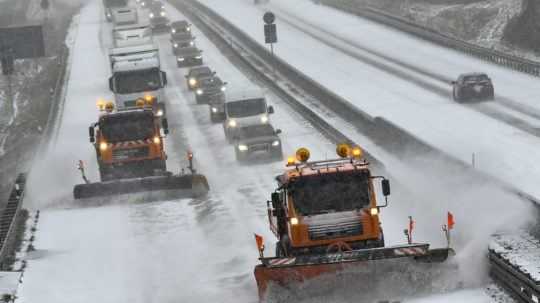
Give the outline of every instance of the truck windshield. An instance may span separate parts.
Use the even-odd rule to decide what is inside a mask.
[[[160,72],[156,67],[155,69],[151,69],[135,71],[121,72],[115,74],[116,92],[120,94],[125,94],[156,90],[162,87]]]
[[[265,99],[261,98],[256,99],[250,99],[226,103],[227,115],[232,118],[239,118],[252,116],[262,114],[266,112],[266,104]]]
[[[273,136],[275,134],[274,130],[272,126],[268,124],[263,124],[261,125],[254,125],[240,128],[239,133],[240,140],[241,139],[245,139],[261,137]]]
[[[103,0],[103,3],[106,8],[121,7],[123,7],[127,6],[127,0]]]
[[[354,171],[352,172],[345,172],[325,174],[320,174],[309,176],[305,176],[292,182],[289,191],[292,196],[296,210],[304,216],[328,213],[342,212],[361,209],[370,205],[369,176],[366,171]]]
[[[131,112],[130,114],[126,113],[114,114],[105,116],[100,119],[99,128],[107,142],[120,142],[138,140],[152,138],[154,135],[154,118],[152,112]]]

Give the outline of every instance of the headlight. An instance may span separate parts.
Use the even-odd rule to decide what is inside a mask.
[[[296,217],[292,217],[290,220],[291,225],[297,225],[299,222],[297,218]]]
[[[154,145],[155,144],[160,144],[161,140],[160,141],[160,137],[156,136],[153,138]]]
[[[272,142],[272,146],[275,146],[273,147],[278,146],[280,145],[280,141],[278,140],[276,140]]]
[[[221,91],[225,91],[226,90],[226,86],[222,86],[221,89]]]
[[[190,78],[189,81],[189,85],[191,86],[195,86],[197,84],[197,80],[194,78]]]
[[[166,13],[162,11],[160,14],[163,18],[166,14]]]
[[[176,29],[173,28],[171,31],[173,34],[176,33]]]
[[[372,216],[378,215],[379,211],[378,212],[378,208],[372,208],[371,207],[370,212]]]
[[[157,113],[155,114],[159,117],[163,116],[164,113],[162,109],[158,109]]]
[[[228,123],[229,126],[231,127],[235,127],[237,126],[237,122],[234,120],[230,120]]]
[[[152,18],[154,17],[154,14],[152,13],[150,13],[149,17]]]
[[[202,59],[202,55],[200,55],[198,56],[194,57],[197,59]]]
[[[173,46],[175,47],[173,48],[175,48],[179,47],[178,46],[177,42],[176,44],[175,42]]]
[[[261,117],[261,122],[263,123],[267,123],[269,120],[267,116],[266,115]]]
[[[186,30],[187,30],[188,32],[192,30],[191,29],[189,26]]]
[[[241,144],[242,145],[238,145],[239,152],[240,151],[246,151],[248,150],[248,146]]]
[[[211,109],[213,113],[217,113],[217,108],[213,107]]]
[[[194,42],[192,41],[190,41],[190,46],[194,46]]]
[[[185,58],[179,57],[178,56],[177,61],[182,62],[186,59],[183,59]]]
[[[198,94],[196,95],[202,95],[203,94],[203,90],[201,89],[197,89],[196,93]]]
[[[108,146],[109,145],[105,142],[101,142],[99,146],[100,150],[103,151],[107,150]]]

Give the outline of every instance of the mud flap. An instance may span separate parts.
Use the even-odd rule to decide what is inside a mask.
[[[191,174],[187,175],[150,176],[149,177],[125,179],[76,185],[73,190],[73,195],[75,199],[84,199],[96,197],[102,197],[145,192],[155,192],[164,191],[171,192],[173,196],[178,198],[187,197],[197,197],[205,195],[209,190],[209,186],[205,176],[197,174]]]

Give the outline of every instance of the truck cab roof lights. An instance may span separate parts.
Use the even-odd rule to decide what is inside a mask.
[[[308,149],[306,148],[299,148],[296,152],[296,159],[301,162],[304,163],[305,163],[308,161],[310,157],[310,153]]]

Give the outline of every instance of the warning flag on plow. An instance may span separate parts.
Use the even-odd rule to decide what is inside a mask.
[[[265,247],[264,246],[264,241],[263,237],[257,234],[254,234],[257,246],[258,249],[260,254],[261,258],[263,257],[263,252]]]
[[[455,223],[453,214],[450,212],[447,213],[447,218],[448,230],[452,230],[454,226]]]

